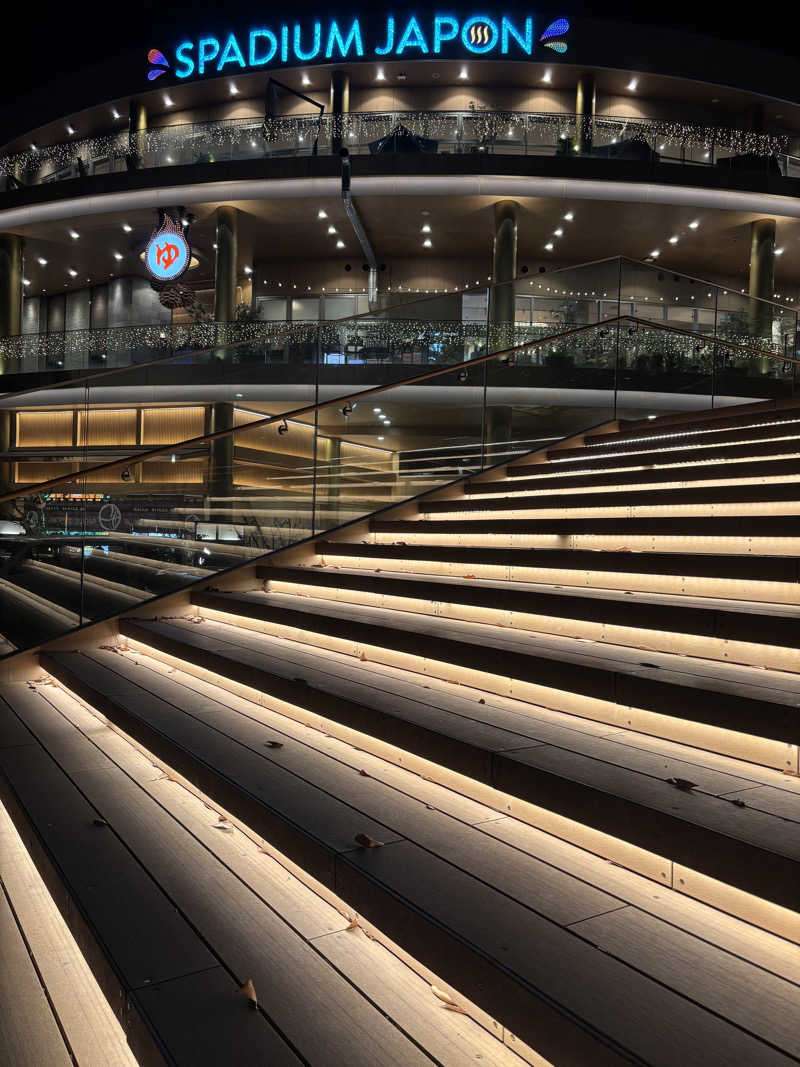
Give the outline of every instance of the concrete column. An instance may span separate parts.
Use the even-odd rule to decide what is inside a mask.
[[[755,220],[751,225],[751,247],[749,277],[749,296],[772,301],[774,290],[774,259],[776,228],[776,220],[769,218]],[[756,336],[767,337],[771,336],[772,320],[771,308],[752,299],[750,303],[749,321],[751,333]]]
[[[23,239],[16,234],[0,234],[0,337],[20,335],[22,322],[23,260]]]
[[[209,496],[229,496],[233,495],[234,433],[228,433],[223,437],[210,442],[208,487]],[[231,402],[219,402],[212,405],[212,425],[211,432],[217,432],[221,430],[232,430],[234,425],[234,408]]]
[[[235,321],[238,250],[238,210],[230,206],[219,206],[216,213],[216,242],[215,299],[215,321],[220,322],[231,322]]]
[[[1,410],[0,415],[0,454],[8,454],[12,448],[13,424],[14,414],[8,410]],[[13,488],[13,481],[12,477],[13,465],[10,461],[2,460],[0,464],[0,493],[10,492]],[[10,515],[13,510],[13,503],[5,505],[0,505],[0,513]]]
[[[492,286],[489,299],[489,327],[505,327],[507,334],[509,326],[513,326],[515,319],[515,280],[517,272],[517,219],[518,205],[515,201],[506,200],[495,203],[494,208],[495,230],[493,248],[493,259]],[[495,328],[495,335],[491,338],[489,351],[498,350],[511,342]]]
[[[348,75],[340,71],[334,71],[331,75],[329,111],[334,120],[349,113],[349,102],[350,84]],[[338,129],[332,132],[332,149],[335,154],[341,149],[343,141],[341,125],[337,123]]]
[[[591,152],[593,140],[593,122],[595,114],[596,98],[596,89],[594,75],[584,73],[579,77],[576,90],[576,114],[577,134],[576,138],[579,154]]]
[[[131,100],[129,106],[129,157],[131,169],[141,168],[146,148],[147,112],[145,105],[140,100]]]

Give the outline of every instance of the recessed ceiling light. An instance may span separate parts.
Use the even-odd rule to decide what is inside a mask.
[[[66,129],[68,136],[73,136],[75,133],[75,129],[69,124],[67,124]]]
[[[72,268],[68,268],[68,274],[72,277],[76,277],[78,272]]]
[[[557,228],[554,232],[554,236],[559,237],[563,236],[563,232],[564,232],[562,228]]]
[[[30,147],[31,151],[36,152],[38,151],[37,146],[35,142],[31,142]]]
[[[638,86],[638,79],[633,76],[630,81],[626,87],[628,91],[635,92]]]
[[[77,240],[80,236],[78,232],[74,230],[70,230],[69,235],[73,240]]]
[[[116,108],[112,108],[111,110],[112,118],[117,121],[121,117],[119,112]]]
[[[544,245],[545,250],[549,251],[553,251],[554,246],[553,242],[549,242]]]
[[[374,413],[380,414],[382,410],[380,407],[376,407],[372,409]]]
[[[694,220],[689,223],[689,228],[693,230],[695,230],[700,227],[698,226],[700,225],[699,220]]]
[[[345,247],[345,243],[341,240],[337,240],[336,245],[336,247],[341,249]]]
[[[391,422],[387,419],[388,420],[384,420],[384,426],[390,426],[391,424]]]
[[[783,247],[779,247],[774,249],[774,254],[777,255],[782,255],[784,251]]]
[[[674,245],[678,243],[679,239],[678,235],[673,235],[668,239],[670,244]]]
[[[331,225],[329,225],[327,229],[327,233],[331,235],[337,234],[337,230],[335,226]]]
[[[230,95],[238,95],[239,90],[235,83],[231,82],[229,87]]]
[[[544,83],[551,83],[552,79],[552,73],[549,69],[544,72],[541,81]]]
[[[48,262],[45,258],[41,257],[38,258],[38,263],[42,266],[46,266]]]
[[[430,248],[432,247],[432,243],[431,239],[427,238],[423,241],[423,247],[426,248]]]
[[[212,248],[217,251],[218,245],[216,242],[212,244]]]
[[[23,285],[25,286],[29,286],[31,283],[29,279],[27,279],[23,278]]]
[[[421,232],[424,233],[431,233],[431,227],[430,225],[426,223],[421,228]]]
[[[462,67],[458,78],[464,80],[468,79],[468,71],[466,67]]]
[[[566,213],[563,217],[565,221],[569,221],[570,222],[574,220],[574,215],[572,211]]]
[[[172,99],[166,92],[163,96],[163,102],[166,108],[170,108],[174,106],[174,103]]]
[[[307,87],[311,85],[310,77],[304,72],[302,76],[301,82],[304,87]]]
[[[133,232],[132,231],[132,227],[130,224],[124,223],[122,226],[123,231],[127,233]]]
[[[318,219],[324,219],[328,217],[327,213],[324,209],[320,209],[318,212]]]
[[[124,258],[122,254],[118,252],[113,252],[113,256],[115,260],[120,261]]]
[[[376,81],[385,81],[385,75],[383,69],[379,68],[376,73]]]
[[[655,250],[651,251],[650,256],[650,258],[658,258],[660,255],[660,250]]]
[[[377,439],[379,441],[383,441],[384,439],[384,437],[382,436],[378,436]]]
[[[248,266],[244,266],[244,273],[248,275],[252,275],[253,271],[252,267]]]

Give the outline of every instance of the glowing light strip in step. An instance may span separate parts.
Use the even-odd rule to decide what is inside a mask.
[[[727,885],[641,848],[519,799],[392,745],[323,717],[304,708],[227,678],[132,638],[126,638],[126,646],[138,656],[145,656],[253,703],[266,711],[285,716],[404,769],[434,783],[554,836],[578,848],[602,857],[650,880],[778,936],[800,943],[800,914]],[[204,615],[218,617],[220,621],[231,621],[230,617],[204,608]]]
[[[521,1067],[521,1058],[536,1067],[551,1067],[547,1061],[475,1004],[400,947],[339,897],[202,791],[82,699],[56,683],[56,689],[46,682],[46,697],[55,701],[61,714],[199,840],[296,932],[328,958],[323,940],[345,930],[349,938],[357,937],[359,954],[368,961],[369,987],[364,989],[363,968],[351,974],[346,961],[336,960],[331,964],[402,1031],[424,1048],[426,1029],[443,1029],[450,1055],[462,1053],[465,1062],[485,1058],[498,1067]],[[222,822],[231,832],[215,835],[209,844],[208,828],[218,828]],[[366,757],[347,744],[352,760],[362,767]],[[443,1012],[442,991],[459,1010]],[[143,659],[160,668],[160,664],[147,647]],[[302,933],[311,926],[324,931],[314,935]],[[258,716],[260,708],[250,705],[249,714]],[[435,793],[439,787],[432,784],[428,788]],[[274,730],[275,722],[264,723]],[[96,729],[101,723],[108,731]],[[154,770],[162,774],[154,779]]]
[[[540,582],[567,588],[598,588],[616,591],[637,591],[683,595],[795,605],[800,603],[800,587],[798,583],[749,579],[717,578],[692,575],[689,569],[682,575],[606,570],[602,566],[602,553],[598,551],[596,568],[558,568],[540,564],[520,565],[456,562],[420,559],[406,560],[389,556],[366,557],[337,554],[334,543],[330,543],[315,565],[336,570],[340,566],[362,570],[368,573],[388,571],[420,575],[439,575],[462,580],[477,578],[499,581],[514,581],[535,584]]]
[[[709,429],[705,429],[698,427],[670,433],[662,433],[629,438],[624,437],[624,430],[620,435],[621,439],[620,443],[630,444],[673,439],[701,434],[708,435],[733,432],[738,429],[743,431],[775,426],[794,425],[800,423],[800,418],[788,419],[749,423],[740,427],[736,427],[728,425]],[[614,441],[593,442],[591,436],[587,436],[583,447],[590,448],[607,448],[614,445]]]
[[[80,1065],[101,1064],[105,1067],[137,1067],[137,1062],[128,1045],[120,1024],[96,981],[26,849],[6,809],[0,804],[0,889],[13,913],[60,1031],[76,1063]],[[2,1007],[14,1023],[27,1024],[25,1039],[29,1054],[41,1048],[35,1026],[36,1004],[16,1003],[9,998]],[[0,956],[0,970],[10,965],[7,944]],[[42,1067],[50,1067],[41,1059]]]
[[[779,434],[772,437],[744,438],[740,440],[714,443],[709,441],[702,445],[692,443],[653,450],[648,448],[633,448],[628,451],[614,449],[605,454],[595,454],[591,459],[614,458],[633,455],[656,453],[668,457],[677,453],[694,450],[703,447],[710,453],[716,450],[722,450],[728,447],[738,447],[746,445],[753,445],[766,444],[776,441],[798,440],[800,436],[796,433]],[[548,456],[548,462],[559,464],[583,462],[582,457],[572,456],[560,458],[557,453]]]

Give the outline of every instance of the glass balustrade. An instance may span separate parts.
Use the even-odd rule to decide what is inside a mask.
[[[142,168],[207,165],[267,158],[337,154],[342,143],[354,154],[494,154],[536,156],[583,155],[599,159],[625,159],[638,162],[730,167],[794,176],[789,135],[628,116],[599,115],[589,120],[569,113],[505,111],[476,108],[465,110],[359,112],[341,116],[298,115],[267,119],[255,117],[153,127],[136,135],[133,141],[126,130],[39,147],[0,158],[0,174],[6,189]]]
[[[263,555],[296,543],[615,418],[630,418],[793,395],[798,362],[780,348],[773,325],[759,348],[763,325],[724,337],[638,312],[647,273],[626,274],[626,262],[607,261],[548,276],[554,305],[518,326],[498,319],[520,286],[490,286],[474,302],[475,320],[440,319],[441,299],[387,310],[383,318],[305,326],[283,338],[277,363],[265,359],[275,341],[247,341],[7,399],[15,423],[11,444],[0,456],[0,630],[6,654],[132,607]],[[610,281],[614,272],[636,290],[633,309],[624,307]],[[748,303],[726,310],[744,317],[753,310]],[[355,355],[353,366],[327,358]],[[791,321],[787,335],[794,347],[796,323]]]

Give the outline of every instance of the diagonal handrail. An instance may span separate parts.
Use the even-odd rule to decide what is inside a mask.
[[[762,359],[768,354],[755,347],[704,335],[626,314],[593,323],[579,326],[481,356],[420,373],[398,382],[382,384],[326,400],[304,405],[295,409],[255,420],[238,427],[228,428],[133,454],[84,468],[79,471],[28,486],[23,489],[0,495],[0,504],[34,493],[43,492],[75,481],[87,475],[143,462],[184,449],[200,448],[206,444],[238,433],[300,417],[336,405],[342,405],[386,392],[401,386],[417,385],[445,375],[468,371],[492,361],[511,357],[515,354],[593,331],[601,331],[626,322],[649,329],[694,339],[704,346],[718,346]],[[782,362],[800,366],[800,360],[788,357],[772,356]]]
[[[273,333],[256,334],[250,337],[182,352],[122,367],[93,371],[80,377],[34,386],[14,393],[0,394],[0,402],[49,390],[80,388],[85,383],[94,383],[121,374],[145,371],[149,368],[191,358],[200,357],[268,341],[279,343],[283,339],[296,335],[304,330],[312,331],[325,325],[336,326],[367,320],[389,323],[396,312],[440,300],[444,296],[464,296],[526,281],[531,284],[533,280],[521,275],[506,282],[489,284],[474,288],[466,287],[434,295],[421,295],[383,309],[363,312],[341,318],[312,321],[302,325],[287,323],[286,328]],[[548,279],[570,272],[575,272],[614,263],[630,263],[652,272],[659,270],[653,264],[627,256],[615,255],[553,269],[546,274]],[[766,298],[747,295],[746,300],[778,309],[791,315],[797,315],[799,310]],[[722,286],[704,279],[670,270],[670,274],[720,290]],[[757,349],[757,354],[763,357],[785,361],[785,356],[763,349]],[[667,324],[647,323],[654,327]]]

